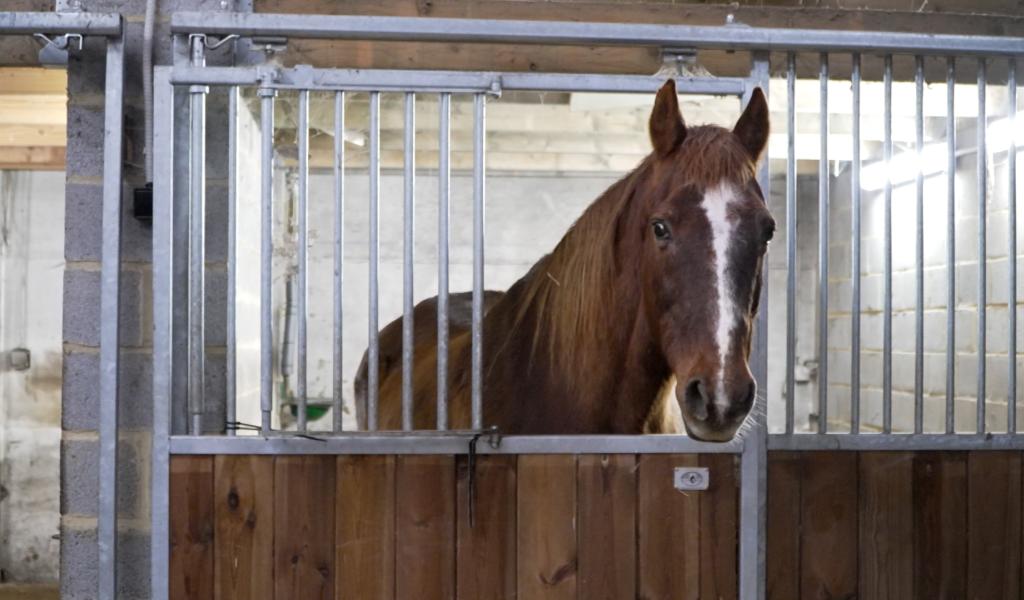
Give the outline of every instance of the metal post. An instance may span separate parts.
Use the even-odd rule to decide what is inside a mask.
[[[114,598],[117,590],[117,478],[120,327],[119,317],[122,168],[122,149],[124,62],[124,40],[120,37],[108,39],[106,51],[106,87],[104,111],[103,178],[100,316],[99,480],[98,485],[98,594],[100,598]]]
[[[1008,85],[1008,109],[1010,136],[1008,152],[1008,188],[1007,201],[1009,212],[1007,269],[1009,277],[1008,286],[1008,311],[1009,315],[1008,358],[1008,433],[1016,433],[1016,387],[1017,379],[1016,368],[1017,350],[1016,337],[1017,325],[1016,304],[1017,276],[1017,222],[1016,199],[1016,176],[1017,146],[1016,142],[1017,122],[1016,58],[1009,58]]]
[[[987,159],[986,136],[987,123],[986,112],[986,60],[981,57],[978,61],[977,83],[978,93],[977,135],[977,179],[978,223],[978,278],[977,309],[978,321],[977,338],[978,342],[977,367],[977,420],[976,431],[983,434],[986,430],[985,418],[986,408],[986,350],[987,292],[986,288],[987,268]]]
[[[368,353],[368,395],[367,418],[368,430],[376,431],[378,426],[379,372],[379,327],[378,323],[379,309],[379,215],[380,139],[380,92],[371,92],[369,98],[370,118],[369,167],[369,273],[368,286],[369,290],[368,323],[369,348]]]
[[[297,430],[304,433],[307,429],[307,390],[308,308],[308,175],[309,137],[309,90],[299,90],[298,153],[298,189],[297,210],[298,214],[297,283],[297,354],[296,372]]]
[[[858,434],[860,425],[860,364],[861,342],[861,157],[860,153],[861,137],[861,54],[853,54],[852,59],[852,134],[853,140],[851,174],[851,193],[852,249],[851,272],[852,291],[851,308],[851,434]]]
[[[415,93],[405,93],[404,149],[404,252],[403,263],[404,275],[402,337],[402,429],[408,431],[414,429],[413,408],[414,289],[414,242],[415,206],[414,202],[415,186]]]
[[[272,426],[273,392],[273,319],[272,293],[273,227],[273,176],[274,128],[274,104],[275,90],[268,87],[262,87],[257,90],[261,101],[261,250],[260,306],[261,316],[260,321],[261,333],[260,364],[261,433],[266,436],[271,432]]]
[[[820,58],[819,84],[820,152],[819,165],[818,232],[819,236],[818,257],[818,297],[818,394],[819,414],[818,433],[827,433],[828,423],[828,273],[829,225],[830,205],[829,198],[828,139],[829,125],[828,102],[829,60],[828,53],[821,53]]]
[[[892,172],[892,55],[886,55],[884,61],[884,123],[883,158],[885,166],[884,199],[884,272],[883,355],[883,433],[891,433],[892,427]]]
[[[915,261],[916,265],[915,278],[915,379],[914,392],[915,398],[914,421],[914,433],[923,433],[923,405],[924,341],[924,215],[924,180],[922,159],[924,143],[924,59],[920,56],[915,56],[915,69],[916,113],[915,130],[917,162],[916,177],[916,244]]]
[[[188,394],[190,413],[190,431],[194,436],[203,433],[203,417],[205,410],[205,192],[205,115],[207,86],[189,86],[190,108],[189,181],[189,281]],[[205,36],[193,35],[190,39],[191,62],[194,67],[205,66]]]
[[[226,429],[227,435],[235,435],[237,415],[236,364],[237,357],[236,348],[236,298],[237,276],[237,122],[238,87],[230,87],[228,91],[229,102],[228,109],[228,243],[226,329]]]
[[[485,114],[485,94],[478,93],[474,97],[474,130],[473,197],[473,278],[472,315],[472,342],[471,355],[472,369],[471,398],[472,428],[478,430],[483,428],[482,410],[483,372],[483,331],[484,244],[485,226],[484,216],[485,206],[485,137],[486,133]]]
[[[344,93],[339,91],[334,94],[334,145],[333,168],[334,198],[334,277],[333,295],[334,299],[333,316],[333,430],[336,434],[343,430],[343,389],[344,385],[343,366],[343,292],[344,233]]]
[[[796,129],[795,108],[796,97],[795,88],[796,73],[795,54],[789,52],[787,59],[787,154],[786,181],[786,250],[787,264],[786,329],[785,434],[792,434],[794,430],[795,410],[796,303],[797,266],[796,257],[797,216],[796,199],[796,169],[795,146]]]
[[[451,97],[449,93],[440,93],[439,153],[438,248],[437,359],[437,430],[445,430],[448,426],[447,403],[448,387],[448,304],[449,238],[450,150],[450,105]]]
[[[952,435],[955,431],[955,316],[956,296],[955,277],[956,240],[955,185],[956,163],[955,82],[955,58],[947,57],[947,106],[946,129],[947,156],[947,282],[946,317],[946,383],[945,432]]]

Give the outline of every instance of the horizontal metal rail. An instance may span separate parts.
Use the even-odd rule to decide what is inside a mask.
[[[177,66],[172,71],[171,82],[176,85],[256,85],[272,89],[443,93],[473,93],[482,92],[499,93],[504,90],[654,93],[664,82],[664,78],[640,75],[579,75],[575,74],[393,70],[315,69],[308,66],[298,66],[293,68],[241,67],[210,67],[200,68]],[[708,78],[679,79],[677,87],[682,93],[715,95],[741,95],[747,82],[742,78]]]
[[[66,34],[96,35],[110,37],[120,36],[122,31],[122,19],[120,14],[112,13],[89,13],[29,12],[0,12],[0,35]]]
[[[817,451],[828,450],[851,451],[941,451],[994,450],[1024,450],[1024,436],[1012,434],[875,434],[863,433],[856,434],[835,434],[821,435],[813,433],[786,435],[770,435],[768,439],[768,449],[783,451]]]
[[[474,431],[458,432],[413,431],[388,433],[376,432],[350,432],[343,436],[319,438],[284,435],[267,437],[245,436],[225,437],[203,436],[171,436],[170,441],[170,453],[178,455],[201,454],[468,454],[469,442],[479,433]],[[557,454],[630,453],[725,453],[738,454],[743,451],[744,441],[739,438],[727,443],[702,442],[682,435],[632,435],[510,436],[501,438],[498,447],[490,446],[488,434],[484,433],[477,444],[477,452],[484,454]]]
[[[897,53],[1007,56],[1024,54],[1024,39],[1011,37],[767,28],[738,25],[711,26],[468,19],[405,17],[208,12],[179,12],[172,15],[171,32],[177,34],[202,33],[211,35],[278,36],[306,38],[567,45],[670,47],[734,50],[860,52]]]

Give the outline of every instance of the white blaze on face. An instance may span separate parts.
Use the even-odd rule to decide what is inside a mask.
[[[732,348],[731,335],[735,326],[738,313],[731,279],[727,275],[728,259],[733,241],[735,224],[729,215],[731,206],[736,200],[737,195],[734,188],[725,182],[706,190],[702,205],[706,213],[710,226],[713,258],[716,277],[715,287],[717,302],[717,313],[714,324],[715,338],[719,353],[719,364],[715,380],[715,404],[723,412],[728,405],[724,387],[724,368],[728,354]]]

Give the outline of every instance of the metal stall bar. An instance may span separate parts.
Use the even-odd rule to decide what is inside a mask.
[[[437,393],[436,426],[438,430],[445,430],[448,426],[447,404],[448,386],[448,304],[449,284],[448,280],[450,235],[449,230],[450,206],[450,93],[441,93],[440,97],[439,112],[439,162],[438,173],[439,185],[438,208],[438,278],[437,323]]]
[[[260,381],[261,435],[268,435],[272,429],[273,389],[273,312],[272,308],[273,208],[274,99],[276,92],[272,89],[261,87],[257,90],[261,101],[261,250],[260,304],[261,314]]]
[[[174,363],[172,359],[173,301],[173,257],[174,247],[173,198],[174,174],[173,161],[175,129],[174,89],[169,82],[169,67],[155,67],[154,72],[154,107],[153,159],[154,171],[153,208],[153,418],[151,489],[150,591],[152,600],[166,600],[168,596],[170,537],[169,474],[171,419]]]
[[[956,275],[955,263],[956,253],[955,196],[956,146],[955,99],[955,58],[947,57],[947,104],[946,127],[947,159],[947,265],[946,332],[946,362],[945,432],[952,435],[955,431],[955,333]]]
[[[374,431],[378,429],[379,375],[379,231],[380,167],[380,92],[371,92],[369,98],[369,219],[369,275],[368,286],[369,290],[368,321],[368,385],[367,430]]]
[[[1017,350],[1016,337],[1017,325],[1016,304],[1017,286],[1017,229],[1016,192],[1016,170],[1017,150],[1016,139],[1017,107],[1016,58],[1009,58],[1008,70],[1007,91],[1009,126],[1010,131],[1008,153],[1008,184],[1007,203],[1009,212],[1007,265],[1008,275],[1008,312],[1009,316],[1008,339],[1008,433],[1016,433],[1016,368]]]
[[[923,387],[924,357],[924,178],[922,161],[924,142],[924,59],[920,56],[915,56],[915,97],[916,101],[915,144],[918,166],[916,170],[916,239],[915,262],[916,266],[915,277],[915,363],[914,404],[914,432],[920,434],[923,430],[923,403],[924,391]]]
[[[107,52],[111,49],[109,42],[122,35],[122,19],[120,14],[110,13],[38,12],[12,12],[2,11],[0,15],[0,35],[69,34],[77,34],[85,36],[101,36],[109,38]]]
[[[297,428],[301,433],[307,431],[307,362],[308,334],[308,181],[309,129],[309,90],[301,90],[299,94],[298,151],[298,206],[297,265],[298,293],[296,309],[298,313],[297,326],[296,372]]]
[[[851,276],[852,288],[851,313],[851,434],[858,434],[860,427],[860,369],[861,335],[861,161],[860,153],[861,137],[861,117],[860,113],[861,99],[861,56],[855,53],[852,57],[852,72],[851,76],[852,94],[852,136],[851,191],[851,231],[852,243]]]
[[[205,169],[206,95],[210,89],[200,85],[194,85],[189,88],[190,111],[189,172],[189,254],[188,258],[189,272],[188,284],[189,296],[188,327],[188,401],[190,416],[189,425],[191,434],[196,435],[203,433],[203,414],[205,410],[205,188]],[[205,36],[194,35],[189,38],[191,65],[201,68],[205,63]]]
[[[471,394],[471,428],[478,430],[483,429],[482,406],[483,380],[483,293],[484,289],[485,183],[485,144],[486,126],[485,119],[486,99],[483,94],[479,93],[474,96],[473,159],[473,264],[471,365],[472,371]]]
[[[820,157],[819,162],[818,233],[819,237],[818,254],[818,298],[818,405],[819,412],[818,433],[825,434],[828,430],[828,294],[829,205],[828,136],[829,125],[828,105],[829,57],[827,53],[820,53],[819,78]]]
[[[892,246],[892,175],[891,171],[892,155],[892,55],[886,55],[884,59],[884,118],[883,160],[885,165],[884,198],[884,260],[883,357],[882,363],[883,375],[883,432],[887,434],[892,432]]]
[[[402,428],[407,431],[412,430],[414,426],[413,415],[413,359],[414,329],[414,230],[415,208],[414,203],[415,181],[415,93],[409,92],[405,94],[404,114],[404,203],[403,207],[404,231],[404,253],[403,260],[404,276],[403,299],[402,341]]]
[[[120,307],[122,156],[124,73],[124,44],[118,27],[117,37],[108,38],[106,45],[106,85],[104,109],[103,179],[100,312],[100,369],[99,436],[100,440],[98,498],[98,591],[101,598],[114,598],[117,590],[117,501],[118,479],[117,473],[120,343],[119,312]]]
[[[785,400],[786,404],[785,433],[792,434],[794,430],[795,410],[796,303],[796,241],[797,229],[795,140],[796,132],[795,105],[796,101],[795,84],[796,77],[795,54],[789,52],[787,59],[787,155],[786,182],[786,254],[787,260],[786,335],[786,363]]]
[[[334,151],[333,162],[334,204],[334,237],[333,314],[333,431],[337,433],[343,431],[343,412],[344,406],[343,389],[344,385],[343,364],[343,292],[344,231],[344,92],[339,91],[334,93]]]
[[[985,418],[986,410],[986,350],[987,292],[986,288],[987,270],[987,195],[986,100],[987,64],[985,58],[979,58],[978,63],[977,81],[978,99],[977,128],[977,155],[978,244],[977,257],[978,272],[977,305],[978,326],[977,331],[978,348],[977,361],[977,418],[976,431],[983,434],[986,430]]]
[[[228,241],[226,328],[226,393],[225,430],[228,435],[235,435],[237,422],[236,331],[237,244],[237,112],[239,89],[231,86],[228,90]]]
[[[298,38],[462,42],[599,46],[688,47],[707,49],[766,51],[803,51],[818,52],[827,47],[832,52],[851,52],[871,50],[875,52],[944,55],[953,47],[959,54],[1007,56],[1024,54],[1024,39],[1010,37],[772,28],[743,27],[741,36],[732,27],[674,25],[444,18],[208,12],[177,12],[172,16],[171,33],[203,32],[209,34],[249,36],[267,34]]]

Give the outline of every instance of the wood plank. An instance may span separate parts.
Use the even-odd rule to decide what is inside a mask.
[[[463,600],[503,599],[516,597],[516,457],[504,455],[483,455],[476,458],[475,491],[475,510],[472,527],[469,518],[469,480],[468,457],[459,456],[457,466],[457,501],[456,510],[458,517],[456,560],[457,598]]]
[[[577,596],[576,472],[576,457],[572,455],[524,455],[519,457],[517,480],[517,510],[518,532],[517,588],[519,597],[534,600],[575,600]]]
[[[738,543],[739,523],[737,457],[731,454],[709,454],[699,456],[699,464],[709,469],[709,488],[699,494],[700,504],[700,585],[702,598],[729,599],[738,598]]]
[[[5,94],[57,94],[66,96],[67,90],[67,71],[64,69],[20,67],[0,67],[0,89]]]
[[[637,502],[636,455],[580,455],[578,459],[577,478],[579,522],[578,549],[578,594],[580,598],[599,600],[606,599],[636,599],[636,506]]]
[[[857,598],[858,558],[857,554],[858,524],[858,485],[857,452],[807,452],[804,457],[801,502],[801,558],[800,562],[801,598]]]
[[[275,597],[280,600],[296,598],[311,599],[328,599],[334,597],[334,523],[336,462],[333,456],[305,455],[275,457],[274,515],[275,545],[274,565]]]
[[[450,456],[410,455],[396,458],[396,598],[448,599],[455,595],[455,458]]]
[[[913,453],[905,452],[859,452],[859,541],[860,553],[858,590],[864,597],[899,600],[914,597],[913,490]]]
[[[948,600],[967,597],[966,577],[967,551],[967,454],[962,452],[917,452],[914,459],[914,538],[915,556],[914,576],[917,598]]]
[[[0,124],[6,126],[15,124],[28,125],[58,125],[67,127],[67,99],[66,94],[12,93],[0,86]]]
[[[67,140],[66,125],[58,125],[46,124],[40,125],[18,124],[5,124],[0,130],[0,146],[24,147],[29,146],[41,146],[45,147],[66,146]]]
[[[989,600],[1019,598],[1021,570],[1021,458],[1020,452],[974,451],[968,454],[967,465],[968,491],[967,529],[968,535],[967,570],[967,588],[972,597]]]
[[[672,455],[651,454],[638,456],[638,597],[652,600],[683,599],[697,599],[700,595],[700,496],[702,492],[682,493],[675,489],[673,483],[673,469],[678,466],[697,466],[698,455]]]
[[[800,561],[800,503],[802,468],[802,461],[800,452],[770,452],[768,456],[767,487],[767,550],[766,555],[767,597],[771,600],[791,600],[799,597],[800,581],[799,567]]]
[[[395,456],[339,456],[337,462],[336,524],[336,597],[340,600],[394,600],[395,514]]]
[[[169,496],[170,518],[170,572],[169,591],[171,600],[196,599],[206,600],[213,596],[214,566],[214,462],[211,456],[181,456],[172,458],[170,466],[170,491]]]
[[[220,455],[215,458],[215,505],[216,531],[214,541],[215,598],[219,600],[269,600],[273,597],[274,471],[273,458],[268,456]]]
[[[24,146],[16,147],[0,146],[0,169],[19,170],[64,170],[66,162],[66,148],[62,146]]]

